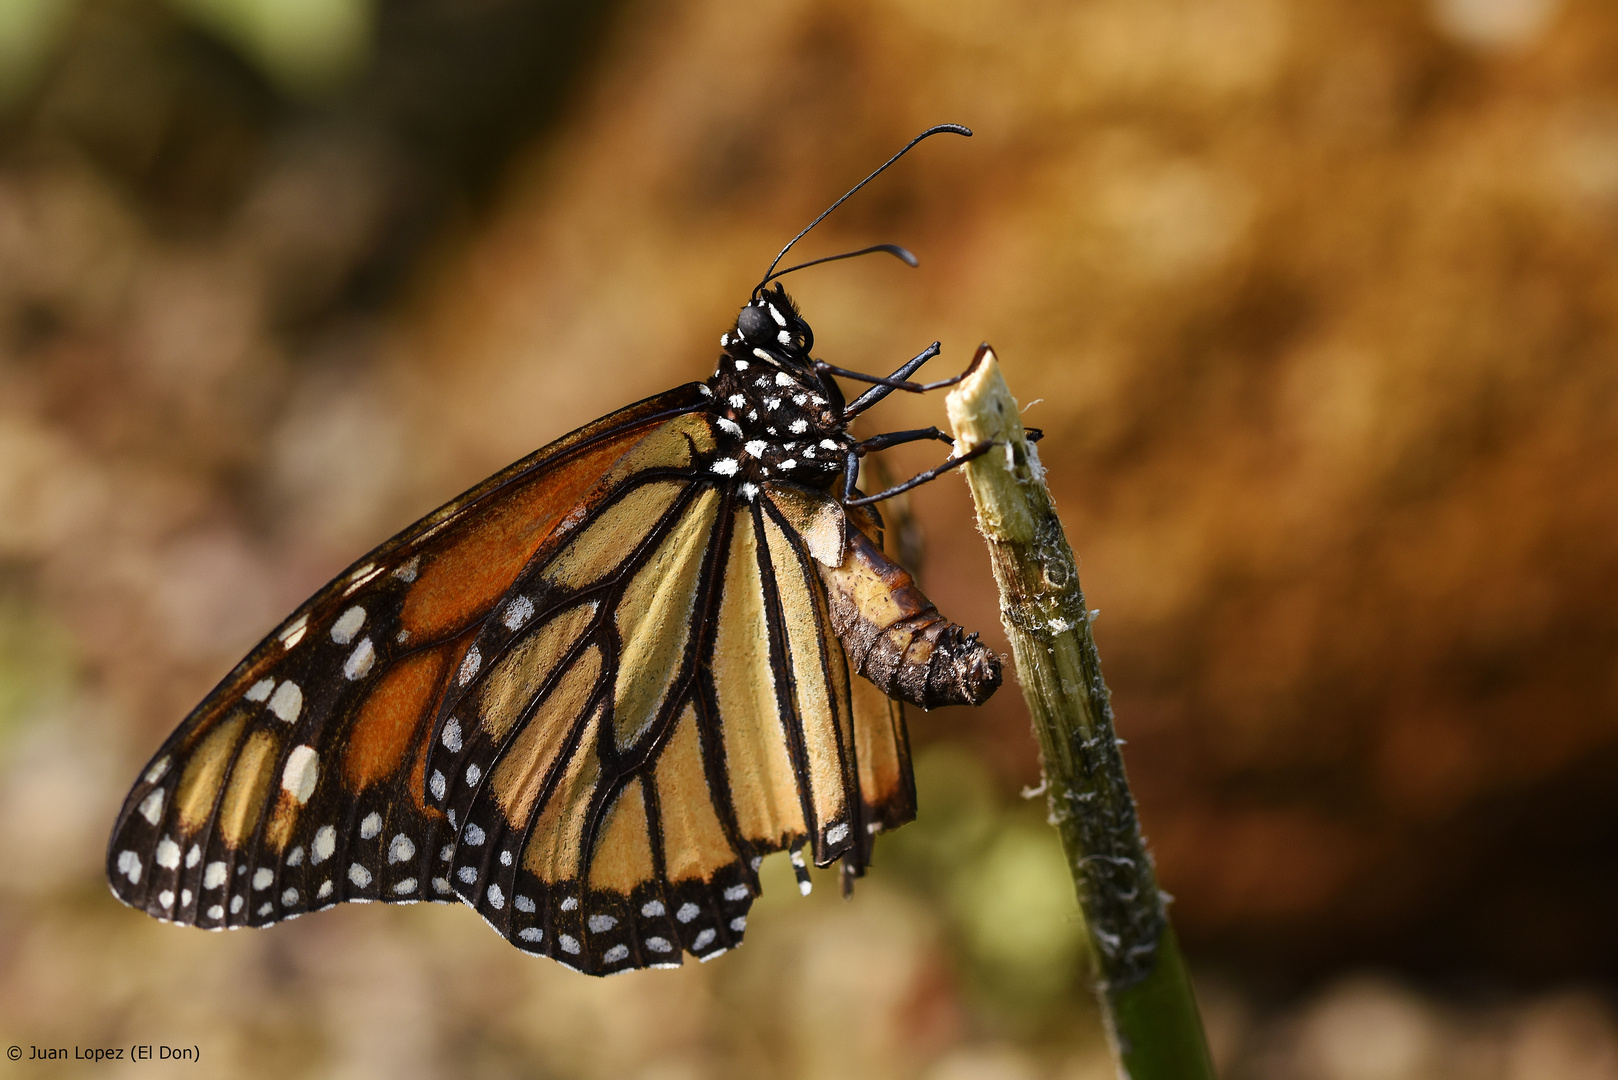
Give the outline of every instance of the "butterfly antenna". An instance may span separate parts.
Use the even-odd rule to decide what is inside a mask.
[[[753,291],[754,297],[771,280],[776,276],[775,269],[788,251],[804,236],[849,198],[900,159],[920,142],[936,134],[948,132],[970,137],[972,133],[970,129],[958,124],[942,124],[930,128],[916,136],[891,158],[850,189],[784,246],[772,262],[764,278]],[[878,250],[890,250],[893,245],[882,246],[833,258],[843,258]],[[912,266],[916,265],[912,256],[903,260]],[[901,248],[890,252],[897,255]]]
[[[889,253],[913,268],[920,264],[915,256],[905,248],[894,244],[879,244],[855,251],[822,257],[792,266],[786,269],[774,272],[762,280],[755,290],[755,294],[771,282],[795,271],[823,263],[856,257],[874,253]]]

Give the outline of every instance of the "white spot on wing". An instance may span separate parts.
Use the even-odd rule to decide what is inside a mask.
[[[267,867],[256,870],[252,879],[252,886],[255,891],[261,891],[270,887],[274,881],[274,871]]]
[[[159,893],[158,898],[161,907],[167,910],[172,908],[175,898],[175,894],[170,890],[164,890]]]
[[[139,804],[138,811],[151,825],[155,826],[159,823],[165,793],[161,788],[152,792]]]
[[[462,748],[462,733],[458,719],[451,717],[446,722],[441,734],[441,743],[452,753],[459,753]]]
[[[749,895],[749,890],[747,886],[743,884],[739,884],[726,889],[723,894],[725,900],[734,902],[747,899]]]
[[[536,910],[536,906],[532,898],[521,895],[517,895],[514,900],[514,906],[519,912],[528,913],[532,913]]]
[[[299,898],[298,890],[294,888],[287,888],[281,895],[281,901],[284,906],[290,906],[296,904]]]
[[[181,889],[180,901],[181,907],[189,906],[192,900],[193,894],[190,889]]]
[[[327,880],[322,883],[317,892],[317,898],[324,899],[331,895],[333,891],[333,884],[331,880]]]
[[[154,858],[158,865],[167,869],[174,869],[178,868],[181,856],[179,846],[173,839],[165,837],[156,847]]]
[[[366,621],[366,610],[361,606],[357,605],[349,608],[338,618],[331,628],[330,635],[333,642],[340,645],[348,645]]]
[[[418,572],[421,558],[418,554],[392,572],[394,577],[408,584],[414,581]]]
[[[627,959],[629,955],[629,951],[626,945],[618,944],[607,950],[603,955],[604,962],[609,963],[617,963]]]
[[[587,924],[592,933],[601,933],[612,929],[617,923],[617,919],[611,915],[598,914],[589,916]]]
[[[348,870],[348,878],[356,887],[363,888],[368,887],[372,880],[372,876],[369,870],[360,864],[354,862]]]
[[[567,934],[563,934],[558,937],[559,944],[566,953],[577,955],[580,951],[580,946],[577,940]]]
[[[435,770],[430,779],[429,784],[430,790],[435,800],[442,801],[446,793],[447,784],[442,772]]]
[[[475,883],[477,876],[477,871],[475,867],[471,866],[462,866],[457,873],[457,877],[465,884],[469,885]]]
[[[285,649],[289,650],[296,646],[305,634],[307,627],[307,615],[302,615],[284,629],[280,636]]]
[[[390,864],[408,861],[414,857],[416,849],[413,841],[402,833],[397,835],[390,841],[388,856],[388,860]]]
[[[360,835],[361,839],[369,840],[378,835],[381,829],[382,821],[380,813],[372,812],[363,819],[360,826]]]
[[[488,889],[486,894],[488,902],[495,910],[501,910],[504,906],[504,899],[503,892],[497,884],[491,884]]]
[[[659,900],[651,900],[644,904],[641,909],[641,914],[645,917],[649,918],[661,916],[665,913],[665,905]]]
[[[306,804],[314,792],[319,776],[318,753],[309,745],[299,745],[292,750],[284,766],[281,785],[300,806]],[[297,851],[301,860],[302,849],[298,847]]]
[[[826,835],[826,842],[829,844],[835,844],[839,843],[845,839],[849,832],[849,826],[845,823],[838,823],[827,830]]]
[[[661,953],[667,953],[673,951],[672,943],[661,937],[652,937],[645,940],[645,944],[648,949],[654,952]]]
[[[417,886],[417,880],[412,877],[401,880],[393,886],[393,891],[397,894],[402,895],[411,893],[415,891]]]
[[[201,858],[201,852],[200,845],[193,844],[186,856],[185,860],[185,864],[188,869],[193,868],[197,865]]]
[[[205,868],[202,883],[204,889],[209,890],[223,886],[227,879],[226,864],[222,861],[216,861],[208,864]]]
[[[484,843],[486,838],[484,830],[474,824],[468,823],[462,837],[463,842],[470,846],[480,846]]]
[[[481,665],[481,653],[477,647],[473,646],[464,657],[457,676],[459,685],[464,686],[475,676]]]
[[[693,950],[699,950],[704,949],[713,943],[717,935],[715,929],[709,928],[701,931],[697,936],[693,942]]]
[[[343,667],[343,673],[348,680],[355,681],[365,677],[373,667],[376,659],[374,647],[370,637],[364,637],[358,644],[346,660]]]
[[[693,903],[687,902],[680,907],[676,913],[676,919],[682,923],[688,923],[695,919],[700,913],[698,906]]]
[[[481,770],[477,764],[473,763],[468,765],[465,775],[466,783],[470,786],[475,786],[479,781],[481,777]]]
[[[170,767],[171,760],[168,756],[164,756],[152,765],[144,776],[145,783],[156,783],[166,775]]]
[[[303,846],[299,845],[291,849],[285,860],[285,865],[293,867],[300,866],[303,861],[305,852]]]
[[[246,701],[261,702],[267,699],[276,682],[275,678],[266,678],[254,684],[244,695]]]
[[[568,896],[561,901],[560,908],[563,912],[571,911],[577,908],[578,904],[577,898],[572,896]]]
[[[332,855],[335,849],[335,828],[327,824],[316,831],[311,848],[311,863],[317,865]]]
[[[508,629],[515,630],[519,628],[532,616],[534,609],[532,601],[525,597],[518,597],[509,604],[502,620]]]
[[[286,680],[279,685],[269,699],[267,708],[282,721],[289,723],[296,721],[301,712],[303,701],[302,691],[296,683]]]
[[[531,943],[537,943],[541,941],[543,936],[542,929],[535,927],[528,927],[520,931],[518,935],[521,940]]]
[[[733,932],[740,933],[745,931],[747,920],[746,916],[738,916],[730,921],[729,927]]]

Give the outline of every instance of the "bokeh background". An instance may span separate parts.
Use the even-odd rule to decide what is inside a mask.
[[[977,137],[931,141],[805,240],[804,257],[887,240],[911,245],[923,267],[861,259],[792,280],[825,359],[875,371],[942,338],[941,375],[992,340],[1033,425],[1082,568],[1133,780],[1225,1076],[1258,1080],[1594,1080],[1618,1075],[1618,250],[1618,9],[1602,0],[611,0],[0,0],[0,1041],[37,1046],[200,1045],[200,1075],[324,1077],[915,1077],[927,1080],[1079,1080],[1110,1075],[1069,882],[1037,799],[1038,759],[1015,686],[981,709],[913,715],[922,818],[888,839],[851,904],[827,885],[803,901],[774,861],[744,948],[713,963],[595,982],[515,953],[462,909],[357,907],[267,931],[212,935],[162,926],[115,903],[99,877],[105,835],[125,789],[164,733],[278,618],[360,552],[496,468],[609,409],[710,372],[718,339],[775,249],[837,194],[927,124],[962,121]],[[951,476],[915,494],[923,584],[947,615],[1004,641],[964,485]],[[884,405],[884,429],[942,422],[937,397]],[[20,1076],[98,1073],[72,1062],[0,1067]],[[892,452],[894,474],[926,467],[936,449]]]

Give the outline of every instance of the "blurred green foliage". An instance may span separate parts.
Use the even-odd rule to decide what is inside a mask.
[[[1045,824],[1043,800],[1007,800],[1004,790],[980,760],[954,744],[938,744],[918,752],[915,763],[920,811],[916,822],[880,840],[877,855],[880,871],[896,870],[915,890],[941,900],[965,968],[962,973],[974,1000],[1003,1023],[1036,1028],[1054,1018],[1075,992],[1082,991],[1089,968],[1084,927],[1057,834]]]
[[[0,572],[0,757],[4,754],[13,737],[33,719],[67,699],[80,672],[77,654],[70,634],[31,597],[29,589],[9,575]]]

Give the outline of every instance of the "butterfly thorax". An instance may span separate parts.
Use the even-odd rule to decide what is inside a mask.
[[[709,386],[712,390],[711,406],[721,437],[719,455],[710,467],[716,473],[741,479],[745,493],[762,480],[790,480],[809,487],[827,488],[842,471],[851,443],[842,418],[843,398],[833,380],[818,373],[810,356],[814,334],[779,284],[743,309],[734,328],[720,338],[724,351]]]

